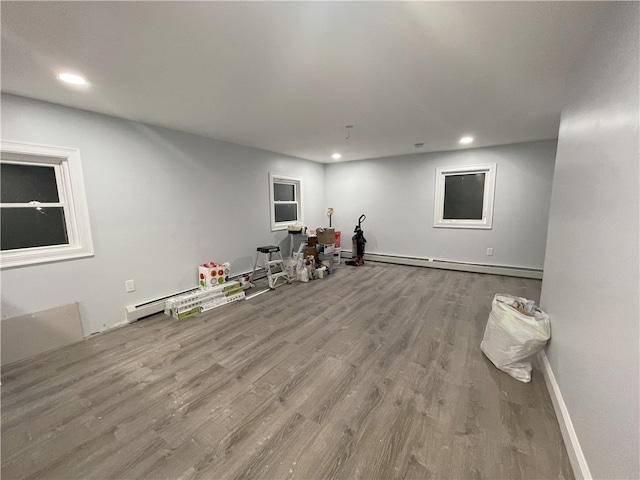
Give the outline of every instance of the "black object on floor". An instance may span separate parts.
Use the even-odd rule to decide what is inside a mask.
[[[348,265],[355,266],[359,266],[364,264],[364,256],[366,239],[365,238],[361,227],[361,223],[367,218],[363,213],[359,218],[356,226],[354,230],[355,234],[352,238],[352,260],[345,262]]]

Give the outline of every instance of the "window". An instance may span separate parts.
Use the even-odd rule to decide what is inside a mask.
[[[2,141],[0,145],[1,154],[0,171],[0,267],[5,268],[94,255],[79,152],[75,149],[34,145]]]
[[[301,189],[302,182],[300,178],[269,173],[270,187],[271,230],[278,230],[285,229],[287,226],[302,222]]]
[[[488,164],[462,167],[442,168],[436,168],[436,182],[434,216],[434,227],[492,229],[492,223],[496,168],[496,164]]]

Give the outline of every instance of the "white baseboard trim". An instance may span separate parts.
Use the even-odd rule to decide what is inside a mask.
[[[116,328],[121,326],[126,325],[130,323],[132,323],[125,319],[120,322],[110,326],[108,329]],[[98,333],[100,332],[95,332]]]
[[[470,272],[509,276],[534,279],[542,279],[543,275],[543,270],[530,269],[518,267],[480,264],[474,264],[425,258],[391,255],[372,253],[365,253],[364,257],[366,261],[371,261],[396,264],[434,268]],[[347,258],[351,258],[351,251],[347,250],[342,250],[341,254]]]
[[[583,480],[591,480],[592,476],[573,425],[568,411],[545,351],[541,351],[538,355],[538,359],[541,366],[544,377],[554,408],[558,421],[567,451],[576,479]]]

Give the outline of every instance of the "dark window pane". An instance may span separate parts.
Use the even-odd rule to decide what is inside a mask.
[[[22,165],[4,163],[0,166],[1,182],[1,190],[0,201],[3,203],[27,203],[34,201],[43,203],[48,202],[58,202],[59,200],[55,175],[54,167]]]
[[[443,219],[482,220],[485,176],[485,173],[477,173],[475,174],[451,175],[446,175],[445,180],[444,211]]]
[[[275,204],[275,221],[278,222],[293,221],[297,220],[297,204]]]
[[[62,207],[40,207],[38,208],[2,208],[0,212],[1,230],[1,251],[32,247],[68,244],[67,232]]]
[[[291,184],[274,183],[274,201],[296,201],[295,194],[295,186]]]

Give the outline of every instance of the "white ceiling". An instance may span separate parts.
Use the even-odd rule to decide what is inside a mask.
[[[331,153],[338,151],[348,160],[457,149],[457,139],[464,134],[476,136],[476,147],[557,137],[564,79],[603,4],[584,2],[170,2],[1,2],[2,44],[1,73],[2,91],[140,121],[320,162],[331,162]],[[60,84],[55,75],[66,69],[84,74],[91,83],[90,88],[76,89]],[[345,125],[354,125],[347,141]],[[413,144],[425,143],[419,151]]]

